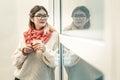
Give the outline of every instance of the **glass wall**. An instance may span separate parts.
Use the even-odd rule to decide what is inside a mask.
[[[54,26],[59,26],[58,30],[60,33],[60,35],[70,36],[74,38],[75,37],[81,38],[94,39],[101,40],[103,39],[103,35],[104,23],[104,0],[97,1],[95,0],[54,0],[54,11],[53,9],[54,17]],[[80,53],[77,53],[68,48],[65,44],[60,43],[59,54],[60,52],[60,63],[59,67],[60,71],[60,80],[103,80],[104,76],[102,72],[98,69],[93,66],[85,60],[78,55],[76,55]],[[71,46],[73,45],[68,45]],[[76,45],[75,47],[77,47]],[[79,45],[78,46],[79,48]]]

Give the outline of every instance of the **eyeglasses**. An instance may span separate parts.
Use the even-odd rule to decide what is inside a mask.
[[[85,18],[87,16],[83,14],[76,14],[71,17],[76,18]]]
[[[45,18],[43,19],[48,19],[49,15],[46,14],[42,15],[43,14],[39,14],[33,17],[37,17],[39,19]]]

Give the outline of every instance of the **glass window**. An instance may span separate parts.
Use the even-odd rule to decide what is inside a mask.
[[[100,39],[98,40],[102,39],[103,35],[102,36],[103,31],[102,33],[104,26],[104,0],[98,0],[100,1],[92,0],[61,0],[62,3],[61,4],[61,20],[62,34],[73,36],[92,39]],[[70,4],[67,4],[68,3]]]

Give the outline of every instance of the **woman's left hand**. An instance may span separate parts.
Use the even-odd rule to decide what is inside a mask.
[[[39,51],[40,49],[43,53],[45,50],[46,49],[44,44],[42,43],[35,43],[37,44],[33,44],[32,47],[34,50],[35,51]]]

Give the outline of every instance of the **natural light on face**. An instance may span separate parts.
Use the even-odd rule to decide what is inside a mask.
[[[37,30],[38,30],[45,26],[47,22],[48,16],[44,10],[40,10],[37,12],[36,13],[34,17],[34,23]]]

